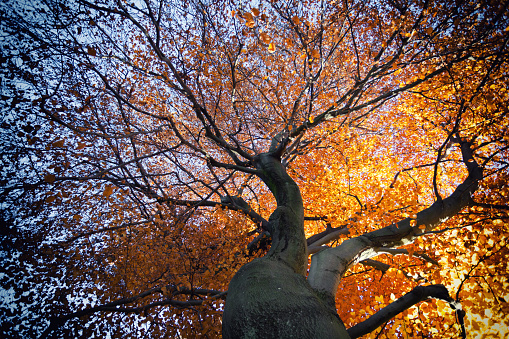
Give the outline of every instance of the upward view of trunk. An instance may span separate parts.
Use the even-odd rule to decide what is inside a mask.
[[[382,1],[378,0],[308,1],[172,0],[1,0],[0,5],[0,168],[0,221],[7,226],[0,238],[0,309],[0,338],[36,337],[45,338],[319,338],[353,339],[368,335],[379,338],[428,338],[505,337],[509,323],[509,246],[509,4],[509,0]]]
[[[304,225],[303,203],[298,186],[286,172],[279,159],[269,154],[262,154],[257,160],[257,166],[261,173],[261,178],[268,186],[276,198],[277,208],[272,214],[269,220],[269,228],[273,240],[270,251],[262,258],[254,260],[240,269],[230,283],[223,318],[223,338],[349,338],[344,325],[336,313],[334,304],[328,302],[312,289],[305,277],[307,265],[307,252]]]

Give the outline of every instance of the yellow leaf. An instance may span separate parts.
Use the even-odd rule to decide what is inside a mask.
[[[270,53],[274,53],[275,51],[275,45],[274,43],[270,43],[268,47],[269,54]]]
[[[396,70],[394,73],[395,76],[399,75],[402,71],[401,67],[400,69]]]
[[[320,58],[320,54],[318,50],[314,50],[311,52],[311,56],[316,59]]]
[[[254,16],[257,16],[255,17],[259,16],[260,12],[257,8],[252,8],[252,10],[251,10]]]

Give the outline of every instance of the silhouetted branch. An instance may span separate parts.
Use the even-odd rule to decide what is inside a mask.
[[[205,289],[193,289],[181,288],[171,285],[153,288],[132,297],[120,299],[109,303],[82,310],[62,316],[56,317],[51,317],[49,325],[39,338],[45,338],[64,324],[68,320],[85,316],[100,312],[138,313],[139,313],[158,306],[171,306],[181,308],[187,308],[202,305],[204,302],[226,297],[227,291],[220,291]],[[161,294],[167,298],[141,306],[133,307],[122,307],[154,294]],[[190,295],[199,295],[210,296],[205,299],[180,301],[172,299],[174,296],[183,294]]]
[[[461,307],[460,303],[451,298],[445,286],[441,285],[431,285],[427,286],[417,286],[411,291],[379,311],[364,321],[346,330],[352,339],[360,337],[371,332],[405,310],[418,303],[430,298],[439,299],[449,303],[451,307],[456,313],[461,326],[462,326],[462,338],[466,338],[466,333],[464,329],[463,320],[465,314]]]

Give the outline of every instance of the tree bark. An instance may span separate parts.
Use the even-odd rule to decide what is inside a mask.
[[[303,203],[298,186],[286,172],[278,157],[267,153],[256,157],[256,164],[260,177],[267,185],[276,199],[277,207],[269,219],[269,230],[272,240],[271,248],[266,256],[244,265],[236,274],[230,283],[223,316],[223,338],[350,338],[336,312],[335,305],[329,303],[312,289],[305,277],[307,266],[307,250],[303,224],[304,220]]]

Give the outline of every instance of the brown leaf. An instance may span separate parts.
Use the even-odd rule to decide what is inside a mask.
[[[46,174],[44,177],[44,181],[48,183],[52,183],[55,182],[56,178],[54,174]]]
[[[113,195],[113,186],[107,185],[104,190],[103,194],[105,197],[109,197],[112,193]]]

